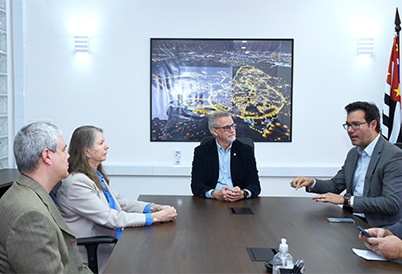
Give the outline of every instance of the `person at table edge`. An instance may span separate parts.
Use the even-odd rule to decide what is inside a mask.
[[[295,178],[290,184],[295,188],[305,187],[308,192],[321,193],[311,198],[317,201],[343,205],[347,208],[352,209],[355,214],[366,219],[370,225],[381,227],[394,224],[402,217],[401,207],[402,191],[402,150],[387,141],[380,133],[380,116],[378,108],[373,104],[359,101],[348,104],[345,108],[347,115],[347,122],[343,125],[347,132],[354,147],[349,151],[344,164],[335,176],[329,180],[324,180],[302,177]],[[346,189],[346,195],[338,195]]]
[[[226,111],[215,111],[210,116],[208,120],[209,131],[215,138],[195,148],[192,166],[191,188],[194,195],[206,198],[213,198],[225,201],[235,201],[247,198],[253,198],[258,196],[261,190],[253,148],[236,140],[236,126],[230,113]]]
[[[68,161],[69,155],[66,150],[66,144],[63,139],[61,131],[54,125],[46,122],[33,122],[21,128],[15,137],[13,150],[18,169],[21,174],[0,200],[0,273],[93,273],[90,269],[84,265],[79,254],[76,238],[63,219],[49,194],[53,187],[62,179],[68,176]]]
[[[372,237],[368,237],[364,235],[360,232],[359,236],[363,241],[364,245],[371,250],[382,256],[387,259],[394,260],[402,260],[402,218],[400,221],[392,225],[385,228],[371,228],[366,230]]]
[[[112,236],[118,239],[124,227],[132,227],[150,225],[154,223],[169,222],[175,219],[177,215],[175,207],[128,199],[113,189],[103,168],[102,164],[106,159],[109,147],[105,140],[102,129],[91,125],[78,127],[72,135],[69,147],[69,176],[64,179],[56,195],[60,212],[70,229],[77,237]],[[99,273],[102,273],[113,250],[115,244],[100,244],[97,250]],[[87,252],[85,248],[80,246],[79,251],[84,264],[88,264]]]

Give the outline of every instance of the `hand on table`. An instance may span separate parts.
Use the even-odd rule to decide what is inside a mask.
[[[388,236],[390,236],[394,235],[389,229],[377,228],[368,228],[370,229],[366,229],[366,230],[371,236],[381,238]],[[359,237],[361,239],[366,239],[362,236],[364,236],[364,234],[360,232]]]
[[[167,205],[151,204],[151,207],[150,205],[149,211],[150,213],[155,212],[161,211],[163,209],[171,207],[172,206]]]
[[[402,259],[402,240],[396,236],[392,235],[393,236],[387,236],[382,238],[374,237],[369,238],[365,236],[363,238],[365,239],[364,243],[366,247],[387,259],[398,259],[398,260]]]
[[[313,197],[310,199],[317,201],[315,202],[320,202],[336,204],[343,204],[344,200],[343,196],[341,195],[330,193],[326,193],[324,194],[320,194]]]
[[[176,217],[177,216],[176,209],[173,207],[170,206],[166,206],[157,212],[151,214],[153,222],[153,223],[158,222],[168,222],[173,221]]]
[[[392,236],[393,234],[390,230],[381,228],[369,228],[371,229],[366,229],[366,232],[370,234],[372,237],[377,238],[383,238],[387,236]],[[370,237],[365,236],[361,231],[359,234],[359,238],[362,239],[364,244],[368,249],[373,250],[373,248],[372,244],[367,241]]]
[[[220,190],[214,190],[211,192],[211,196],[216,199],[223,200],[225,200],[225,196],[228,191],[230,191],[230,187],[229,186],[225,186]]]
[[[229,202],[233,202],[244,198],[244,192],[238,186],[234,187],[231,190],[229,186],[225,186],[220,190],[213,190],[211,194],[213,198],[223,200]]]
[[[298,177],[291,181],[290,185],[297,190],[302,187],[308,187],[314,184],[314,179],[312,178],[302,177]]]
[[[240,187],[236,186],[237,187],[234,187],[229,191],[226,192],[224,196],[224,200],[227,201],[232,202],[240,200],[244,198],[244,191],[241,190]]]

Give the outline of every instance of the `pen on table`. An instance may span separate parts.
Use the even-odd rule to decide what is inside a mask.
[[[304,262],[305,261],[301,260],[298,271],[298,274],[300,273],[304,273],[305,265],[304,267]]]
[[[293,270],[292,268],[291,274],[295,274],[298,267],[299,261],[299,259],[294,265]]]
[[[304,271],[303,269],[304,265],[304,261],[302,260],[298,260],[294,266],[294,267],[291,272],[293,274],[295,274],[304,273],[300,271]]]

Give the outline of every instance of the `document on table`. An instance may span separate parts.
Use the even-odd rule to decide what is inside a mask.
[[[352,247],[353,252],[360,257],[361,257],[367,260],[382,261],[386,261],[388,260],[379,255],[373,251],[369,250],[364,250],[353,248]]]

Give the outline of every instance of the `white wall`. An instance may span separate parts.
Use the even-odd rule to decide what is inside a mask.
[[[17,15],[23,15],[23,45],[18,45],[23,61],[15,65],[15,75],[24,75],[17,90],[16,105],[25,104],[25,121],[40,119],[50,120],[64,130],[64,139],[68,142],[74,129],[85,124],[92,124],[103,128],[110,148],[106,165],[116,188],[130,197],[135,197],[140,193],[190,194],[189,183],[193,149],[198,143],[150,142],[150,57],[150,38],[294,38],[293,119],[292,143],[256,143],[256,154],[263,190],[262,195],[296,195],[289,187],[289,180],[298,174],[327,177],[333,175],[342,164],[351,145],[345,132],[341,126],[345,120],[344,105],[356,100],[372,101],[382,108],[384,86],[394,30],[394,14],[401,1],[361,0],[312,0],[308,1],[292,0],[125,0],[22,0],[22,8],[12,11]],[[91,36],[91,51],[87,59],[83,60],[76,55],[73,48],[74,24],[85,19],[94,27]],[[356,41],[363,36],[375,37],[375,48],[373,57],[360,58],[356,54]],[[178,172],[172,167],[174,151],[181,148],[183,168]],[[303,191],[298,191],[297,195],[305,195]],[[17,120],[16,131],[21,126]],[[122,168],[126,173],[117,172]]]

